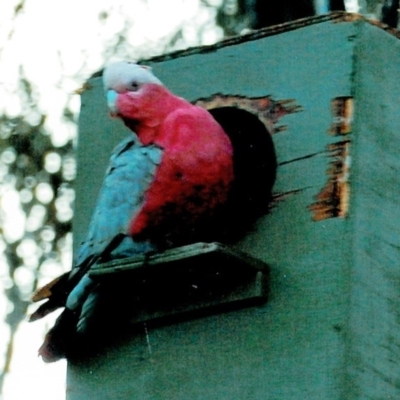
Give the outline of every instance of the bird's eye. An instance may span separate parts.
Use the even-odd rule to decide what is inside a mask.
[[[139,88],[139,86],[137,82],[135,81],[134,81],[130,83],[130,89],[133,90],[138,90]]]

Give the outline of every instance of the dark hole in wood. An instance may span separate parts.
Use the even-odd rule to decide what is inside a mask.
[[[235,180],[229,201],[223,212],[222,225],[226,229],[222,234],[225,241],[233,240],[244,234],[259,217],[267,213],[273,185],[275,181],[277,165],[275,150],[271,135],[263,123],[252,113],[233,107],[222,107],[208,110],[223,128],[230,138],[234,149],[234,162]]]

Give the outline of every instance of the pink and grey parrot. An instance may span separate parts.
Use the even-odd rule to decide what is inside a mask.
[[[75,334],[84,331],[93,307],[96,303],[99,283],[95,283],[87,274],[93,265],[110,259],[145,254],[186,242],[196,237],[197,228],[202,229],[215,217],[228,200],[234,180],[233,151],[230,139],[221,127],[208,112],[171,93],[152,73],[148,68],[127,62],[110,64],[103,72],[103,81],[110,113],[123,120],[134,133],[118,145],[112,154],[108,168],[89,227],[86,239],[79,248],[73,269],[39,290],[33,296],[33,301],[46,300],[31,317],[31,321],[41,318],[59,307],[65,307],[53,327],[47,334],[38,354],[47,362],[53,362],[66,356],[73,345]]]

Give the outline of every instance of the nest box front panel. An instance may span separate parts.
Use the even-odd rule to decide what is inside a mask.
[[[234,246],[271,266],[272,283],[270,300],[262,306],[239,310],[155,329],[135,338],[134,351],[126,350],[112,356],[117,360],[129,357],[130,369],[123,374],[132,390],[140,390],[142,399],[171,398],[247,398],[250,389],[253,398],[265,398],[265,392],[272,398],[317,398],[323,391],[329,399],[337,398],[336,388],[344,347],[341,331],[346,316],[343,306],[347,282],[343,273],[347,260],[349,236],[349,225],[346,218],[349,214],[351,138],[353,109],[352,86],[354,38],[357,33],[357,24],[328,21],[276,34],[254,35],[223,44],[156,58],[149,62],[155,73],[173,92],[218,114],[223,110],[237,110],[254,115],[271,135],[277,162],[276,178],[269,210],[244,232]],[[99,76],[89,80],[90,89],[83,93],[78,156],[79,165],[75,223],[76,244],[83,239],[111,149],[129,132],[122,124],[109,119]],[[270,180],[260,177],[259,185],[267,191]],[[70,375],[71,379],[80,368],[75,366]],[[103,383],[100,379],[97,389],[100,394]],[[310,390],[309,379],[316,382]],[[127,375],[137,377],[132,382]]]

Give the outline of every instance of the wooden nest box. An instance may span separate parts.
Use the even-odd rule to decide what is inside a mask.
[[[68,371],[68,399],[134,399],[149,400],[180,399],[273,400],[306,399],[311,400],[400,398],[400,204],[400,42],[398,33],[351,14],[337,13],[331,15],[303,20],[259,31],[210,46],[191,49],[155,58],[146,62],[171,91],[216,113],[226,107],[247,112],[256,117],[271,135],[277,162],[276,178],[269,210],[239,239],[225,247],[208,248],[214,255],[197,254],[208,259],[204,265],[220,260],[220,265],[234,265],[252,272],[233,300],[264,299],[254,304],[235,303],[226,313],[217,308],[205,314],[190,314],[195,309],[202,308],[203,300],[195,304],[188,296],[184,316],[158,324],[150,323],[159,315],[177,317],[180,300],[162,310],[162,303],[169,293],[163,292],[159,303],[132,317],[132,328],[121,338],[90,357],[70,360]],[[88,89],[82,95],[78,157],[79,163],[75,220],[75,243],[83,240],[111,149],[130,132],[120,123],[108,118],[100,76],[88,80]],[[258,272],[268,277],[266,265],[270,267],[268,286]],[[218,293],[208,306],[220,304]],[[235,294],[228,288],[221,298]],[[221,279],[217,287],[224,287],[227,280]],[[259,187],[269,190],[262,178]]]

